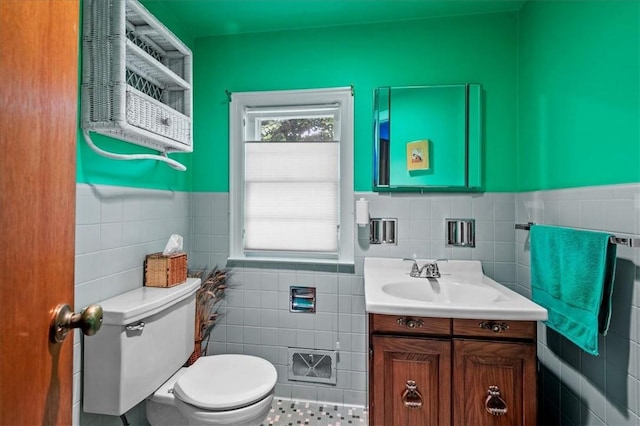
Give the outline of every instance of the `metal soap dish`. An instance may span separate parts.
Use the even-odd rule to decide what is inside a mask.
[[[370,221],[370,244],[390,244],[397,245],[397,219],[393,218],[372,218]]]
[[[446,237],[447,245],[451,246],[466,247],[475,247],[475,219],[446,218]]]

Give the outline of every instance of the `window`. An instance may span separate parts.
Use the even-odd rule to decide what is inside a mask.
[[[324,263],[353,263],[354,232],[353,223],[353,104],[350,88],[265,92],[233,93],[230,108],[230,201],[231,213],[230,255],[233,260],[267,260]]]

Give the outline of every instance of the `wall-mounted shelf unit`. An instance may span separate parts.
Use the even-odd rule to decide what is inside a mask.
[[[157,150],[164,154],[171,152],[192,152],[192,54],[189,48],[138,2],[134,0],[111,1],[99,0],[83,0],[82,124],[83,130],[99,133]]]

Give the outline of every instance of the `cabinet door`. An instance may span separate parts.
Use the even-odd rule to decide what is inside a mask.
[[[372,377],[372,400],[370,417],[372,425],[385,426],[426,426],[431,425],[438,426],[451,424],[451,342],[446,340],[402,337],[372,336],[373,362],[370,373]]]
[[[499,342],[457,339],[454,342],[454,361],[453,392],[454,404],[453,419],[455,425],[493,426],[512,425],[536,425],[536,370],[535,366],[536,354],[535,343]],[[506,413],[501,413],[500,408],[506,409]]]

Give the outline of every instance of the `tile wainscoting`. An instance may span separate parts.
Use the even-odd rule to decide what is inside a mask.
[[[76,198],[75,311],[79,310],[92,303],[96,303],[141,286],[143,281],[143,262],[146,254],[162,251],[169,237],[173,233],[183,235],[185,248],[189,250],[191,217],[189,193],[96,185],[76,184]],[[82,381],[81,338],[76,331],[74,338],[73,425],[121,425],[120,418],[84,413],[81,409]],[[139,406],[126,416],[132,425],[147,424],[143,407]]]
[[[369,245],[367,228],[356,228],[355,267],[353,271],[338,271],[336,267],[319,267],[281,264],[255,263],[234,266],[232,284],[221,310],[222,316],[212,335],[208,353],[244,353],[262,356],[277,366],[279,377],[276,392],[277,397],[353,405],[367,405],[367,343],[363,272],[363,261],[365,256],[382,256],[482,260],[487,275],[512,288],[517,288],[515,261],[515,193],[439,194],[382,194],[366,192],[354,194],[354,201],[361,198],[369,200],[371,217],[393,217],[398,219],[398,245]],[[229,202],[227,193],[193,193],[192,197],[193,229],[190,264],[194,266],[224,265],[228,254]],[[337,382],[336,386],[288,380],[288,347],[337,350]],[[445,217],[472,218],[476,220],[476,248],[452,248],[445,245]],[[316,314],[289,313],[289,287],[295,285],[316,287],[318,294]]]
[[[613,307],[610,328],[607,336],[600,336],[600,355],[596,357],[583,352],[565,338],[540,323],[538,334],[538,354],[541,370],[539,377],[540,425],[640,425],[640,369],[638,364],[640,287],[640,249],[617,246],[618,255],[612,305]],[[535,223],[605,231],[620,236],[637,236],[640,232],[640,184],[607,186],[519,193],[516,197],[516,214],[518,223]],[[530,281],[528,231],[516,231],[517,283],[524,293],[530,296]]]
[[[398,219],[398,245],[369,245],[367,228],[356,228],[356,262],[353,270],[265,263],[234,265],[231,289],[220,307],[221,317],[213,333],[208,353],[242,353],[262,355],[276,365],[279,375],[277,394],[279,398],[361,406],[367,403],[367,347],[363,273],[363,261],[366,256],[415,257],[481,260],[486,274],[524,295],[530,295],[528,232],[514,230],[514,223],[527,221],[610,231],[621,236],[640,234],[640,184],[521,193],[421,194],[355,193],[354,201],[362,197],[369,200],[371,217],[394,217]],[[76,271],[76,310],[142,285],[142,262],[147,253],[161,251],[171,233],[183,234],[191,268],[227,265],[229,234],[229,198],[227,193],[189,193],[77,184]],[[639,424],[640,374],[638,363],[640,287],[640,250],[619,246],[617,275],[612,322],[609,334],[601,340],[603,350],[600,358],[583,354],[564,339],[539,325],[540,392],[545,424]],[[288,380],[288,347],[337,350],[337,382],[336,386]],[[121,424],[118,418],[81,413],[81,340],[76,333],[74,352],[74,424]],[[445,217],[476,219],[476,248],[452,248],[445,245]],[[292,285],[315,286],[319,295],[316,315],[289,313],[289,289]],[[140,405],[127,415],[131,424],[147,424]]]

